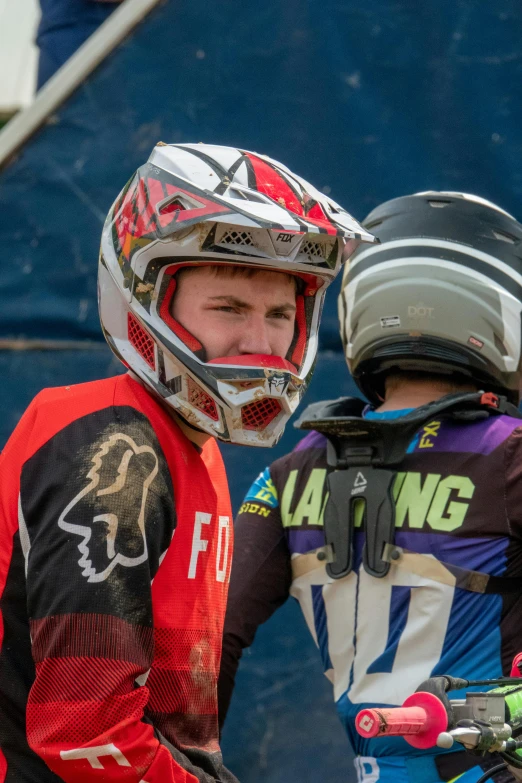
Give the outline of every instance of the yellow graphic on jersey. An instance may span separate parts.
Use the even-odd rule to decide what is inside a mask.
[[[422,429],[422,433],[419,442],[418,448],[432,448],[434,445],[433,441],[429,438],[436,438],[438,434],[441,425],[441,421],[432,421],[424,426]]]
[[[266,468],[258,477],[252,485],[246,495],[243,504],[240,509],[240,513],[252,513],[259,514],[266,517],[271,509],[277,508],[279,504],[276,488],[271,477],[269,468]],[[263,507],[268,505],[268,508]]]
[[[397,528],[422,529],[426,523],[435,531],[450,532],[462,526],[475,490],[475,486],[469,477],[458,475],[424,474],[412,472],[397,472],[393,488],[393,492],[396,503],[395,516],[395,524]],[[298,473],[297,469],[290,471],[281,497],[281,517],[284,528],[306,525],[324,526],[324,513],[328,497],[326,486],[327,470],[316,468],[311,471],[304,489],[298,497],[296,490]],[[355,498],[355,528],[361,527],[364,519],[365,503]]]
[[[258,504],[253,503],[249,502],[244,502],[240,508],[239,512],[240,514],[247,513],[252,513],[260,515],[264,517],[268,517],[270,513],[270,509]]]

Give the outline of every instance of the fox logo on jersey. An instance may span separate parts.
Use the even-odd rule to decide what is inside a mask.
[[[75,534],[82,539],[78,546],[81,556],[78,562],[88,582],[101,582],[107,579],[117,564],[131,568],[143,563],[148,557],[145,529],[145,519],[148,491],[158,472],[158,458],[150,445],[138,446],[130,436],[117,432],[104,441],[92,459],[92,466],[85,477],[90,481],[72,500],[59,517],[58,524],[64,531]]]

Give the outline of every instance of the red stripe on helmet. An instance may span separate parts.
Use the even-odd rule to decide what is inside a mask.
[[[328,220],[328,219],[321,206],[317,201],[309,210],[306,210],[306,217],[315,219],[324,220]]]
[[[148,190],[143,179],[139,179],[126,193],[123,201],[114,215],[114,221],[120,242],[121,249],[125,253],[125,244],[129,235],[133,241],[155,231],[156,227],[153,220],[154,210],[150,202]],[[130,259],[130,252],[125,255]]]
[[[149,202],[153,215],[157,210],[157,204],[162,201],[165,197],[165,192],[163,188],[162,183],[158,179],[149,178],[146,182],[149,194]]]
[[[307,340],[307,332],[304,299],[303,294],[296,297],[296,305],[295,326],[297,334],[297,338],[290,361],[298,367],[301,366],[304,356]]]
[[[136,229],[134,233],[136,238],[147,233],[156,228],[152,222],[154,217],[154,207],[150,200],[151,188],[158,181],[151,180],[145,181],[141,179],[138,186],[138,191],[135,205],[138,213],[135,220]]]
[[[255,174],[257,191],[263,193],[279,203],[288,210],[299,216],[304,216],[303,206],[298,197],[286,181],[269,163],[247,152],[246,156],[251,162]]]
[[[160,317],[176,336],[194,353],[202,349],[202,345],[189,331],[173,318],[170,311],[170,307],[177,285],[177,280],[173,277],[170,281],[160,307]]]
[[[324,210],[322,205],[307,195],[306,194],[304,199],[305,203],[304,209],[305,215],[305,220],[326,230],[328,234],[335,235],[338,233],[337,228],[335,224]]]
[[[319,219],[311,217],[310,214],[304,217],[304,221],[316,226],[324,230],[328,234],[334,236],[338,235],[343,233],[339,232],[336,226],[327,219]]]

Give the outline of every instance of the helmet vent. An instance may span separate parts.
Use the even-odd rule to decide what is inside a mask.
[[[176,211],[183,211],[186,209],[185,205],[181,202],[179,198],[177,198],[160,208],[160,214],[168,214],[172,213]]]
[[[271,203],[271,199],[267,198],[264,194],[259,193],[249,188],[245,188],[235,183],[228,188],[227,194],[230,198],[234,198],[248,201],[256,203],[269,204]]]
[[[150,367],[154,370],[156,369],[155,357],[154,342],[150,336],[135,317],[130,312],[128,315],[128,338],[130,343]]]
[[[333,247],[333,243],[319,242],[315,242],[307,239],[300,250],[300,253],[308,256],[311,260],[315,261],[316,259],[327,260],[329,257]]]
[[[504,356],[509,356],[509,352],[503,342],[497,334],[495,332],[494,337],[494,341],[495,347],[499,352],[501,356],[506,357]]]
[[[227,195],[232,198],[234,198],[242,200],[249,200],[248,196],[242,191],[242,189],[234,187],[230,186],[232,187],[229,187]]]
[[[493,230],[493,236],[497,239],[511,244],[515,244],[515,240],[516,241],[514,237],[505,233],[495,230]]]
[[[428,200],[428,203],[431,207],[436,208],[443,208],[450,205],[453,202],[446,200]]]
[[[244,406],[241,411],[242,423],[243,428],[247,430],[253,430],[262,431],[271,423],[282,410],[281,404],[276,400],[272,398],[265,398],[255,402]]]
[[[234,230],[229,230],[224,234],[219,243],[222,244],[240,246],[254,246],[254,240],[251,233],[244,231],[242,232]]]
[[[187,386],[188,402],[194,407],[202,412],[214,421],[218,421],[219,418],[216,404],[212,397],[190,377],[188,377]]]

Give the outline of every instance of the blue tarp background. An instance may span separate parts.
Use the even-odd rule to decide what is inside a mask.
[[[94,341],[100,345],[76,351],[0,351],[2,417],[0,439],[3,443],[30,399],[42,386],[79,382],[120,371],[103,344],[96,311],[96,260],[102,221],[114,197],[135,168],[144,161],[156,141],[200,141],[235,145],[278,157],[361,218],[381,200],[430,188],[477,192],[520,217],[522,188],[522,8],[517,0],[443,0],[421,3],[416,0],[287,0],[243,1],[166,0],[96,71],[0,174],[0,292],[0,338],[41,338]],[[289,602],[261,631],[251,653],[245,656],[223,743],[225,758],[244,783],[339,782],[353,781],[347,744],[337,723],[317,654],[293,605]],[[321,355],[308,400],[353,392],[340,350],[334,292],[327,301],[321,341]],[[290,430],[274,452],[226,447],[225,452],[235,509],[255,473],[293,444],[298,435]],[[71,51],[94,22],[43,27],[40,37],[44,58],[57,56],[56,35],[71,35],[59,44],[61,53]],[[82,6],[106,16],[112,9],[84,0],[61,0],[65,14]]]
[[[58,70],[79,47],[113,11],[116,7],[112,1],[96,0],[40,0],[41,18],[37,33],[37,42],[40,52],[37,84],[39,88]]]

